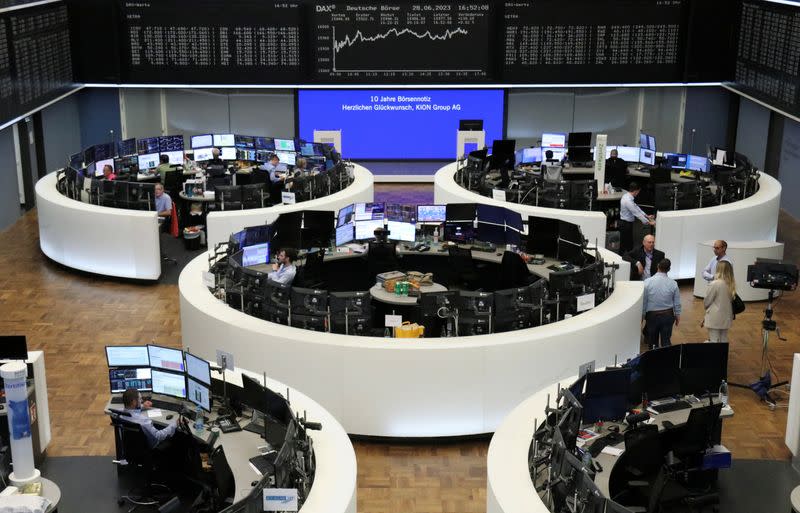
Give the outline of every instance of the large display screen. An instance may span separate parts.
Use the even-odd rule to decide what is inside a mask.
[[[298,103],[300,138],[311,141],[315,130],[341,130],[343,147],[347,158],[399,160],[418,159],[453,159],[455,155],[455,139],[460,119],[483,119],[487,145],[493,140],[503,138],[504,94],[502,90],[423,90],[404,89],[396,90],[298,90]]]

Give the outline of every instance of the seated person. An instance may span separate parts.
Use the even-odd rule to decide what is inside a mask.
[[[623,189],[626,187],[627,169],[627,162],[624,160],[618,157],[618,151],[614,148],[610,153],[610,157],[606,160],[605,175],[605,182],[610,184],[617,189]]]
[[[655,237],[649,234],[644,236],[641,246],[630,251],[624,258],[631,262],[631,271],[630,280],[644,280],[656,274],[658,262],[665,258],[664,252],[655,249]]]
[[[280,163],[280,159],[277,154],[272,154],[269,158],[268,162],[259,167],[259,169],[269,172],[269,175],[271,183],[275,184],[284,182],[286,177],[285,174],[287,170],[286,166]]]
[[[156,210],[159,217],[167,218],[172,215],[172,201],[170,196],[164,191],[164,187],[162,183],[157,183],[155,186],[155,198]]]
[[[286,286],[291,286],[296,274],[296,267],[293,262],[297,257],[297,251],[292,248],[285,248],[280,250],[277,256],[277,263],[273,263],[273,271],[268,274],[268,279]]]
[[[115,180],[116,178],[116,174],[114,174],[112,166],[108,164],[105,164],[103,170],[103,175],[105,179],[110,180]]]
[[[165,183],[166,174],[169,172],[174,172],[175,168],[169,163],[169,156],[163,153],[160,157],[160,163],[158,167],[157,165],[156,171],[160,176],[161,183]]]
[[[123,420],[140,425],[150,447],[154,448],[158,446],[163,446],[162,442],[172,437],[175,433],[177,428],[177,424],[171,424],[163,429],[156,429],[152,421],[143,410],[152,407],[152,403],[148,401],[143,401],[140,392],[134,388],[127,388],[123,394],[123,399],[124,411],[131,415]],[[182,416],[182,421],[186,422]]]

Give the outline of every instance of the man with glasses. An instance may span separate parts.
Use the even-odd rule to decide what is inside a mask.
[[[720,261],[726,261],[732,264],[730,257],[726,254],[727,246],[727,242],[723,240],[714,240],[713,246],[714,258],[713,256],[703,271],[703,278],[708,282],[713,281],[716,270],[717,264]]]

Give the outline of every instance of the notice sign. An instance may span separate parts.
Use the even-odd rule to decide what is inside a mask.
[[[492,198],[499,201],[506,201],[506,191],[501,189],[493,189],[492,192]]]
[[[577,306],[576,311],[579,312],[589,310],[595,307],[595,293],[590,293],[592,294],[587,294],[577,297]]]
[[[265,488],[263,491],[263,511],[281,511],[294,512],[298,511],[298,493],[297,489]]]
[[[285,191],[281,193],[282,204],[296,204],[295,193],[289,192],[285,192]]]
[[[402,315],[385,315],[385,327],[398,327],[402,325]]]
[[[215,288],[216,285],[215,280],[215,275],[212,273],[207,271],[202,273],[202,280],[204,285],[208,288]]]

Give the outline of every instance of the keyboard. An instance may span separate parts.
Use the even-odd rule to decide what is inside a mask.
[[[593,442],[588,448],[589,452],[593,458],[598,456],[606,446],[613,445],[616,443],[607,437],[601,437]]]
[[[687,409],[691,409],[691,404],[686,401],[682,400],[678,400],[673,402],[662,404],[656,406],[650,405],[649,408],[655,411],[660,414],[675,411]]]
[[[123,399],[122,396],[112,396],[111,399],[111,404],[121,404],[123,403]]]
[[[164,409],[169,410],[176,411],[176,412],[181,410],[181,404],[175,402],[167,401],[156,399],[149,399],[152,404],[152,408]]]

